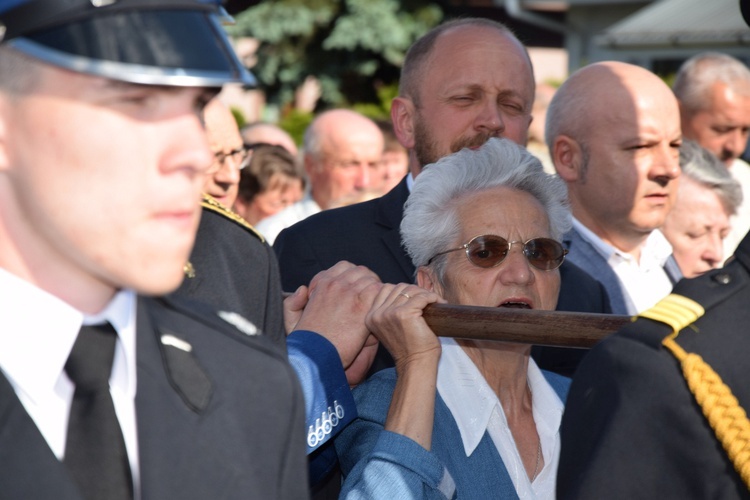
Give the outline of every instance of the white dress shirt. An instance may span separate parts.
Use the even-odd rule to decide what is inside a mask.
[[[573,218],[573,225],[583,239],[587,241],[602,255],[618,277],[623,287],[623,295],[625,299],[629,315],[636,315],[652,307],[659,301],[671,293],[673,285],[664,267],[673,250],[671,246],[660,230],[655,230],[650,233],[641,249],[639,261],[629,254],[618,249],[604,241],[575,218]]]
[[[560,450],[560,426],[564,405],[533,360],[529,358],[527,378],[532,396],[533,416],[539,436],[544,465],[532,484],[529,479],[508,424],[501,403],[476,366],[462,348],[452,338],[440,338],[442,353],[438,366],[437,389],[456,422],[460,432],[466,456],[470,456],[479,444],[485,432],[488,432],[500,455],[520,499],[554,499]]]
[[[110,385],[110,389],[119,423],[122,429],[133,477],[136,500],[139,496],[138,446],[135,410],[136,379],[135,294],[131,291],[120,291],[101,313],[89,317],[52,295],[0,268],[0,368],[11,384],[24,407],[33,420],[52,451],[60,460],[64,459],[68,419],[75,387],[63,370],[82,324],[93,324],[109,321],[118,333]]]

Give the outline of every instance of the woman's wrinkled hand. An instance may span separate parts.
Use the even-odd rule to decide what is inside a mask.
[[[440,296],[416,285],[400,284],[384,284],[376,297],[370,310],[365,319],[366,326],[388,350],[393,357],[398,371],[416,361],[439,359],[441,347],[438,339],[424,320],[423,311],[428,304],[445,302]]]

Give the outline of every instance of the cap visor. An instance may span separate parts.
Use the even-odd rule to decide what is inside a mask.
[[[48,63],[76,71],[134,83],[177,86],[220,86],[234,81],[249,86],[256,86],[256,80],[239,61],[221,27],[211,13],[187,10],[134,10],[99,16],[26,35],[6,42],[16,49]]]

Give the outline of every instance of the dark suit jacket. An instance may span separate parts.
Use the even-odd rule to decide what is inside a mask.
[[[265,339],[244,335],[198,303],[169,299],[139,298],[137,326],[137,384],[136,407],[142,499],[201,499],[278,498],[295,499],[308,497],[303,419],[304,405],[296,377],[282,354]],[[23,498],[67,500],[80,498],[62,463],[57,460],[5,378],[0,374],[0,478],[0,498],[17,499]],[[179,338],[193,346],[190,353],[161,342],[161,337],[168,334]]]
[[[282,295],[277,261],[273,252],[262,236],[244,220],[209,197],[204,197],[201,219],[190,261],[193,268],[193,277],[187,276],[175,294],[192,298],[208,304],[217,310],[235,312],[247,319],[285,351],[285,332],[283,320]]]
[[[332,266],[342,260],[365,266],[374,271],[384,283],[414,282],[415,269],[401,244],[399,228],[403,214],[403,207],[409,194],[405,179],[381,198],[337,209],[327,210],[312,216],[282,231],[273,245],[279,260],[283,290],[293,291],[300,285],[307,285],[316,273]],[[584,312],[610,313],[609,302],[604,288],[586,273],[572,264],[565,262],[561,268],[561,289],[557,310]],[[542,368],[569,375],[585,351],[567,349],[543,348],[535,357]],[[392,366],[392,362],[380,352],[376,361],[375,369]]]
[[[572,383],[561,428],[562,447],[558,476],[558,496],[562,499],[631,499],[636,498],[683,499],[750,498],[750,493],[731,463],[688,388],[678,360],[661,344],[672,328],[663,323],[641,318],[594,347],[581,364]],[[693,324],[681,330],[675,341],[688,352],[699,354],[730,388],[745,411],[750,410],[750,385],[747,380],[750,363],[750,306],[750,238],[746,237],[735,254],[736,260],[725,267],[694,279],[684,279],[676,285],[674,292],[692,299],[704,307],[706,313]]]

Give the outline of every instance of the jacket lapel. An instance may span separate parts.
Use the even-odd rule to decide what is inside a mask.
[[[564,242],[570,251],[567,257],[568,260],[587,272],[604,286],[609,297],[613,314],[619,314],[624,315],[628,314],[626,303],[623,293],[621,282],[610,266],[598,252],[573,229],[564,235]]]
[[[487,498],[502,492],[508,494],[502,498],[510,499],[517,498],[514,485],[500,456],[487,431],[469,458],[465,456],[461,435],[456,423],[446,404],[438,393],[436,397],[435,414],[435,432],[433,432],[433,450],[444,462],[454,481],[461,498]]]

